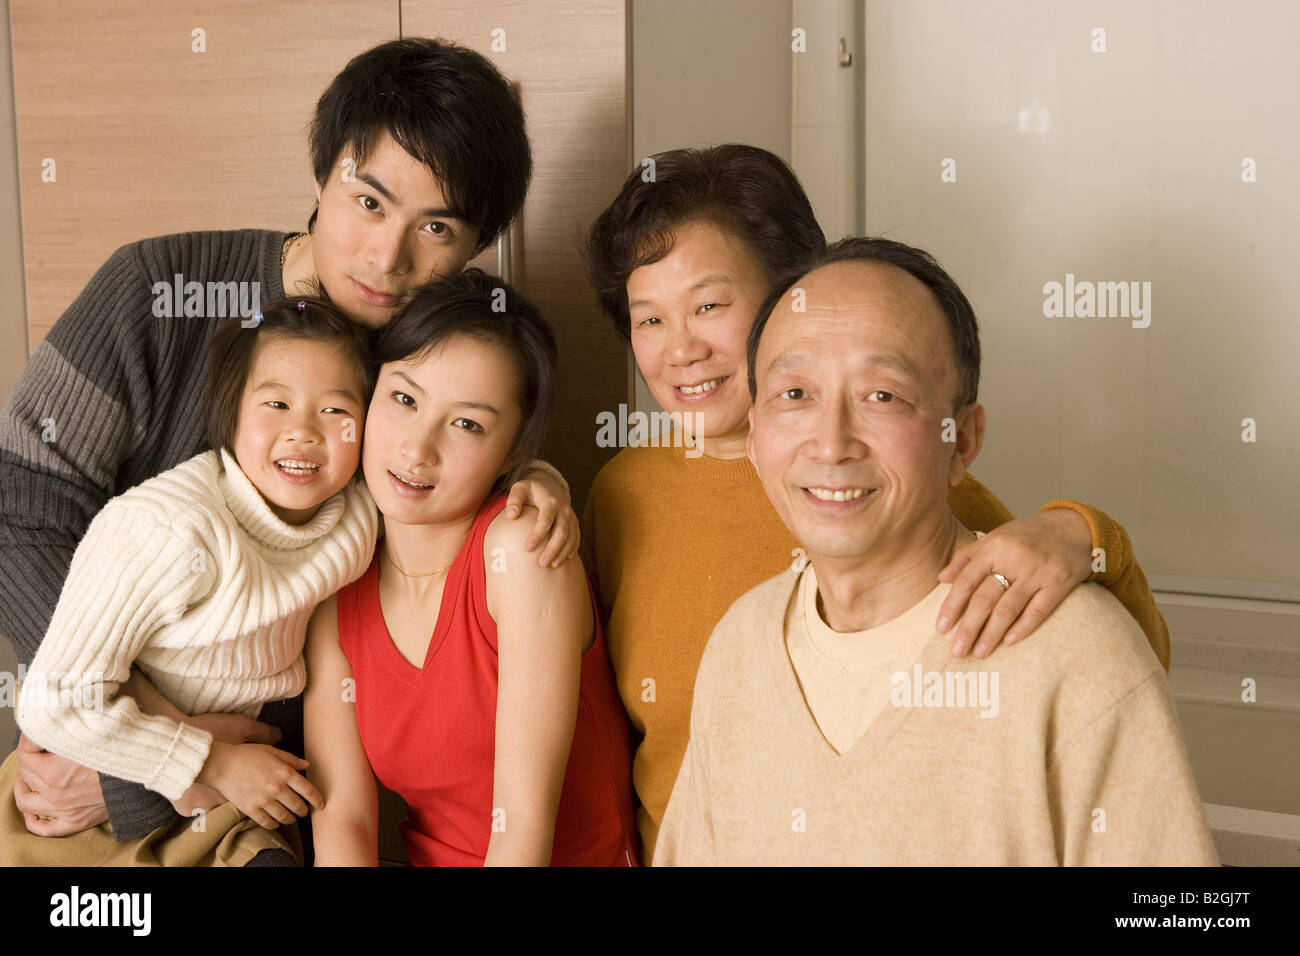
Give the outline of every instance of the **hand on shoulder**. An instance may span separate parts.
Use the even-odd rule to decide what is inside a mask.
[[[484,536],[483,549],[486,574],[488,610],[494,620],[501,622],[504,614],[522,620],[529,616],[563,611],[581,617],[590,615],[590,599],[585,569],[579,559],[571,557],[555,568],[539,566],[532,554],[524,550],[537,511],[526,505],[518,519],[508,519],[504,510],[491,521]]]

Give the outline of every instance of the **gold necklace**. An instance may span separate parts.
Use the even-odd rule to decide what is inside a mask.
[[[282,273],[286,262],[288,254],[290,250],[297,242],[301,238],[307,234],[303,233],[294,233],[287,238],[283,246],[280,266]]]
[[[381,554],[396,570],[404,576],[410,578],[433,576],[448,571],[454,562],[450,563],[446,566],[433,571],[416,573],[410,573],[401,568],[388,553],[386,547],[381,547]]]

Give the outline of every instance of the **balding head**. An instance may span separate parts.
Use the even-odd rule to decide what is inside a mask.
[[[930,293],[930,301],[946,322],[953,361],[958,382],[952,408],[954,412],[977,401],[981,359],[978,326],[972,307],[958,285],[934,258],[925,251],[887,239],[850,237],[839,241],[777,280],[770,294],[760,308],[748,342],[749,383],[752,398],[755,393],[755,360],[759,343],[774,311],[783,306],[797,317],[807,300],[807,291],[802,280],[812,272],[835,264],[852,262],[894,267],[905,272]],[[801,289],[803,296],[791,295]]]

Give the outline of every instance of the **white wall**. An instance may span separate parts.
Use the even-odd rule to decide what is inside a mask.
[[[865,119],[864,96],[864,12],[860,0],[793,0],[793,23],[805,33],[806,51],[792,55],[793,145],[790,161],[806,191],[828,241],[862,233],[864,226],[863,179]]]

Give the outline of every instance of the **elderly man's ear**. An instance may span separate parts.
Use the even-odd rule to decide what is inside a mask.
[[[948,478],[950,486],[955,487],[961,483],[971,463],[977,456],[982,446],[985,429],[985,411],[980,403],[972,403],[961,410],[955,417],[955,436],[950,432],[945,438],[956,437],[948,467]]]

